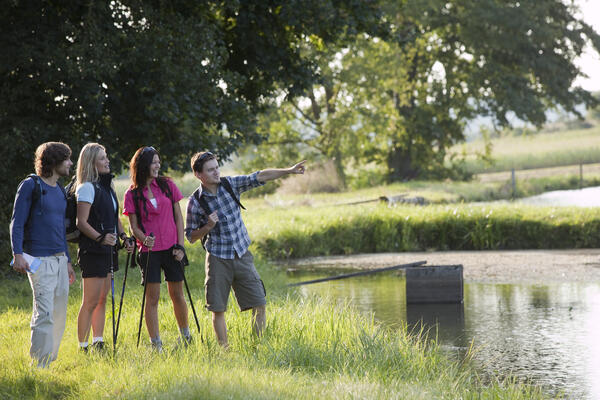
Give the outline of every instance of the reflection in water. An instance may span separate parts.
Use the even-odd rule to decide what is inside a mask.
[[[446,351],[453,354],[459,359],[464,358],[469,347],[470,343],[464,334],[465,323],[464,304],[459,302],[458,304],[408,304],[406,307],[406,320],[408,329],[417,332],[423,330],[429,338],[435,339],[442,347]]]
[[[329,297],[343,301],[349,299],[359,310],[374,313],[375,318],[392,327],[407,323],[409,327],[419,327],[421,322],[430,330],[430,336],[436,337],[442,348],[450,354],[463,358],[472,342],[475,350],[474,361],[480,371],[505,376],[511,374],[522,380],[541,386],[551,395],[564,393],[571,399],[600,399],[600,285],[571,283],[546,285],[464,284],[464,304],[420,305],[406,305],[405,280],[394,272],[376,275],[304,286],[299,288],[301,294]],[[304,273],[291,276],[294,281],[318,278],[341,273]]]

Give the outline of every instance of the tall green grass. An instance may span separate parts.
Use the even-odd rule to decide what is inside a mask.
[[[458,363],[448,360],[435,344],[402,328],[393,330],[382,327],[370,316],[359,313],[346,303],[340,305],[326,299],[304,298],[285,287],[285,276],[258,259],[258,266],[269,292],[267,329],[261,339],[252,336],[249,314],[240,312],[232,305],[227,315],[231,348],[226,353],[216,344],[207,312],[202,310],[203,252],[193,247],[189,251],[191,262],[187,275],[201,323],[201,333],[197,332],[190,311],[190,323],[195,340],[188,350],[174,350],[177,331],[168,296],[163,285],[159,309],[161,334],[167,351],[161,355],[151,352],[144,326],[140,348],[135,345],[142,289],[139,283],[139,271],[129,271],[117,351],[113,357],[112,352],[83,354],[77,350],[76,317],[81,299],[79,284],[72,286],[69,303],[67,325],[58,360],[48,369],[41,370],[30,366],[28,353],[31,295],[25,278],[6,282],[0,289],[0,354],[3,366],[0,370],[0,399],[91,399],[102,398],[169,399],[205,398],[218,399],[339,399],[358,398],[401,399],[540,399],[544,397],[538,389],[492,377],[480,377],[473,370],[468,359]],[[104,338],[110,339],[111,323],[109,310]],[[119,295],[124,269],[117,273],[116,288]]]
[[[325,255],[430,250],[544,249],[563,248],[594,248],[600,246],[600,209],[533,207],[514,205],[446,205],[422,207],[410,206],[388,207],[368,204],[352,206],[309,208],[288,208],[248,213],[246,219],[255,248],[261,253],[273,258],[296,258]]]

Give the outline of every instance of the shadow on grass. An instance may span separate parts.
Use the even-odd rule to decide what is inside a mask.
[[[0,314],[8,309],[31,310],[32,295],[31,288],[26,277],[23,279],[14,279],[5,280],[2,289],[0,289]]]
[[[0,398],[5,399],[54,399],[77,398],[76,394],[78,391],[77,384],[74,382],[67,384],[57,378],[52,378],[36,379],[36,375],[27,374],[24,376],[20,376],[16,379],[0,378]]]

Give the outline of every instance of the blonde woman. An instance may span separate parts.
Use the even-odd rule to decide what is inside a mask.
[[[118,202],[112,181],[113,177],[110,173],[110,165],[105,148],[97,143],[88,143],[82,149],[79,156],[76,173],[76,187],[77,209],[77,227],[80,231],[79,242],[78,261],[82,270],[83,290],[83,298],[78,317],[78,334],[79,346],[82,351],[87,352],[90,327],[93,332],[92,349],[102,350],[104,346],[103,334],[105,322],[106,299],[111,283],[110,273],[118,270],[117,243],[118,237],[128,243],[127,238],[119,218]],[[133,244],[127,246],[127,251],[132,252]]]

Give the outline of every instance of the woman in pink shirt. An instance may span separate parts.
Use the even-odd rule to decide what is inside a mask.
[[[159,175],[160,159],[158,152],[152,147],[140,147],[130,161],[131,186],[125,193],[123,214],[128,216],[131,228],[140,250],[140,264],[143,282],[146,286],[145,311],[145,321],[153,348],[160,352],[163,348],[159,333],[158,312],[158,305],[160,294],[161,268],[164,272],[175,315],[182,336],[180,340],[186,346],[191,340],[188,322],[188,313],[183,291],[183,265],[187,265],[184,249],[184,224],[179,202],[183,197],[180,191],[170,178]]]

